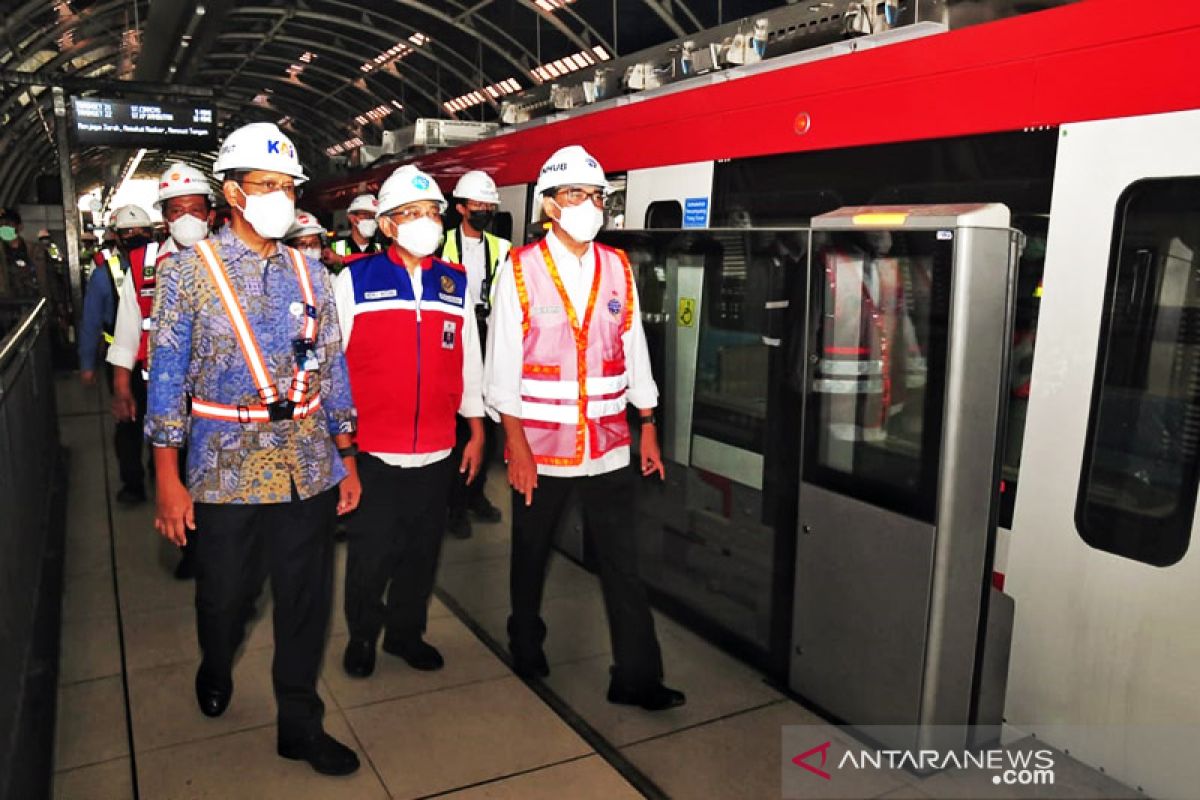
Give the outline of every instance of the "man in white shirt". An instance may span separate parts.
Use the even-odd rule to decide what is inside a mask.
[[[515,672],[524,677],[544,677],[550,673],[542,647],[546,630],[539,611],[553,535],[571,493],[577,490],[588,534],[592,537],[611,631],[614,662],[607,696],[610,702],[659,711],[684,704],[684,694],[664,685],[661,656],[645,589],[637,572],[634,510],[627,403],[639,408],[641,474],[665,476],[656,434],[657,387],[653,378],[631,270],[623,252],[592,242],[604,223],[603,206],[608,183],[598,162],[579,146],[569,146],[553,154],[543,167],[534,191],[553,228],[543,240],[515,250],[497,278],[490,321],[484,381],[487,406],[503,423],[508,443],[508,477],[513,489],[513,542],[510,585],[512,608],[508,629]]]
[[[463,267],[432,257],[442,236],[441,214],[447,204],[435,181],[409,164],[385,180],[379,194],[380,230],[393,241],[387,251],[354,260],[337,276],[335,294],[351,386],[357,411],[357,463],[364,494],[357,513],[347,526],[348,554],[344,605],[350,638],[342,659],[346,673],[363,679],[374,672],[376,640],[383,631],[383,649],[420,670],[439,670],[445,662],[436,648],[423,640],[443,533],[447,496],[455,468],[469,483],[480,467],[483,438],[480,345]],[[472,435],[460,458],[453,459],[456,413],[468,419]]]

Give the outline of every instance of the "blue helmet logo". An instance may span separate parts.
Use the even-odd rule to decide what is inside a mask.
[[[587,167],[592,168],[598,168],[598,164],[593,158],[588,158],[585,163]]]
[[[430,181],[425,176],[418,175],[413,178],[412,185],[419,190],[423,191],[428,189],[430,185]]]

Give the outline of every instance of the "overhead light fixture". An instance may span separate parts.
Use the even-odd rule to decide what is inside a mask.
[[[196,16],[203,16],[206,12],[206,7],[202,4],[197,4],[195,7],[194,12]]]
[[[593,66],[598,62],[610,60],[611,56],[603,46],[598,45],[591,48],[539,66],[532,69],[530,73],[534,79],[541,83],[547,82],[578,70]]]
[[[484,87],[479,90],[470,92],[443,103],[443,108],[450,113],[456,113],[483,103],[490,99],[497,99],[501,97],[521,90],[521,85],[516,79],[510,78],[503,81]]]

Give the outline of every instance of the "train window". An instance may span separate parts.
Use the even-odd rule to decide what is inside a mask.
[[[1074,521],[1082,538],[1095,548],[1160,567],[1177,563],[1188,549],[1200,475],[1200,177],[1142,180],[1130,186],[1118,201],[1094,386]]]
[[[645,228],[650,229],[678,229],[683,227],[683,208],[678,200],[663,200],[650,203],[645,214]]]
[[[814,233],[810,294],[811,379],[809,385],[803,480],[930,523],[935,522],[953,251],[952,242],[936,239],[936,232]]]

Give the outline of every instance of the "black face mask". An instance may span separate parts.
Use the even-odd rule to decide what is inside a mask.
[[[150,238],[142,235],[135,235],[121,239],[121,244],[124,249],[131,251],[137,249],[146,245],[150,242]]]
[[[495,215],[495,211],[477,211],[469,212],[467,219],[470,225],[477,231],[485,231],[490,227],[494,219]]]

